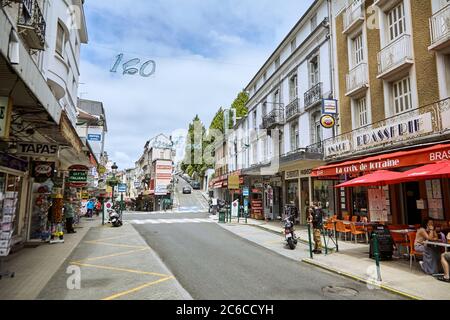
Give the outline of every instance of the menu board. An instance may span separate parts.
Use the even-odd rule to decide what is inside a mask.
[[[386,203],[386,199],[385,190],[381,189],[368,189],[369,206],[370,220],[373,222],[388,222],[388,215]]]
[[[426,185],[428,201],[428,205],[429,217],[438,220],[444,220],[445,218],[444,214],[443,201],[441,181],[437,179],[435,180],[430,180],[426,181]]]

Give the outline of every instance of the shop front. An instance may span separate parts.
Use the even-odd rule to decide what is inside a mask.
[[[450,187],[448,178],[440,178],[436,179],[418,179],[389,185],[369,186],[362,186],[347,188],[334,188],[334,195],[330,192],[328,196],[330,202],[334,201],[335,205],[334,211],[330,209],[329,214],[336,214],[341,218],[348,216],[356,216],[360,219],[366,217],[372,222],[379,221],[391,224],[404,224],[413,225],[420,224],[425,218],[432,218],[439,221],[450,221]],[[326,182],[329,189],[347,181],[381,170],[385,170],[402,173],[430,164],[445,160],[450,160],[450,145],[445,144],[419,148],[408,151],[404,151],[320,167],[313,171],[313,176]],[[321,193],[327,189],[322,186],[317,191]]]

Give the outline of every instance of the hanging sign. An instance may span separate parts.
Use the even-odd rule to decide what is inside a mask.
[[[12,100],[7,97],[0,97],[0,138],[5,139],[9,137],[10,122],[12,105]]]
[[[325,115],[321,117],[321,122],[320,120],[322,127],[324,127],[326,129],[330,129],[334,127],[336,122],[334,117],[330,115]]]
[[[323,110],[322,111],[324,115],[334,115],[338,114],[338,101],[333,99],[323,99],[322,106]]]
[[[35,180],[35,181],[40,183],[44,182],[53,177],[55,169],[55,163],[53,162],[33,162],[32,165],[32,176]]]
[[[88,184],[88,176],[89,168],[79,165],[74,165],[76,166],[71,166],[69,169],[69,177],[68,181],[71,187],[75,188],[79,188],[86,187]]]
[[[88,134],[88,141],[99,142],[103,141],[102,140],[102,135],[100,134]]]
[[[231,190],[235,190],[240,189],[240,177],[237,175],[230,175],[228,179],[228,189]]]
[[[55,144],[36,143],[30,142],[18,142],[17,145],[17,153],[20,155],[30,156],[43,157],[56,157],[58,156],[59,146]]]

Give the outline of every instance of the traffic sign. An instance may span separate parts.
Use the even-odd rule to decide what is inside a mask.
[[[127,192],[127,185],[125,184],[119,184],[118,187],[118,191],[119,193],[123,193]]]

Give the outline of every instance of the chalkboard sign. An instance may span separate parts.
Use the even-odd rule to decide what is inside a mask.
[[[375,225],[371,235],[370,254],[370,258],[374,258],[374,234],[377,234],[380,257],[381,260],[391,260],[393,255],[393,250],[394,242],[389,230],[386,226],[382,225]]]

